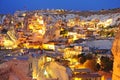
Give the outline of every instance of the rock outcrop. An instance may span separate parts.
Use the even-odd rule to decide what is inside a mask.
[[[112,52],[114,57],[114,63],[113,63],[113,75],[112,75],[112,80],[120,80],[120,28],[119,28],[119,30],[115,38],[115,40],[114,39],[113,46],[112,46]],[[119,26],[120,27],[120,26]]]
[[[27,61],[11,60],[13,61],[9,61],[4,63],[0,65],[0,80],[32,80],[30,76],[29,77],[29,72],[28,65],[29,65]]]
[[[8,80],[9,78],[10,67],[5,63],[4,63],[0,65],[0,80]]]

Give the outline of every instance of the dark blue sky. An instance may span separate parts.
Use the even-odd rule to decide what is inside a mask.
[[[0,14],[2,13],[6,14],[9,13],[13,13],[17,10],[29,10],[44,9],[48,9],[46,8],[53,9],[65,9],[72,10],[70,9],[75,10],[96,10],[107,9],[116,8],[120,8],[120,0],[0,0]]]

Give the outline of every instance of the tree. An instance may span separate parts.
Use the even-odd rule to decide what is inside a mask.
[[[62,30],[60,33],[61,36],[62,34],[65,38],[68,34],[68,30]]]
[[[87,68],[88,68],[93,72],[95,72],[97,70],[96,65],[97,63],[95,59],[91,59],[93,60],[87,60],[83,65]]]
[[[87,57],[83,56],[79,58],[80,63],[83,64],[86,62],[86,58]]]
[[[100,69],[101,68],[99,63],[97,63],[96,66],[96,70],[99,71]]]
[[[93,55],[89,53],[89,54],[86,55],[86,59],[88,60],[92,60],[93,59]]]
[[[1,33],[6,34],[8,30],[3,28],[1,31]]]
[[[84,65],[84,63],[86,60],[86,56],[84,54],[80,54],[78,55],[79,61],[82,65],[83,63]]]
[[[112,60],[108,57],[106,57],[102,56],[100,60],[101,60],[101,70],[108,72],[112,70],[113,66],[113,60]]]

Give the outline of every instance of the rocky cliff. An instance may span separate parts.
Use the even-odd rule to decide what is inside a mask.
[[[112,52],[114,57],[113,70],[112,80],[120,80],[120,29],[119,30],[114,40],[112,48]],[[120,24],[119,27],[120,28]]]

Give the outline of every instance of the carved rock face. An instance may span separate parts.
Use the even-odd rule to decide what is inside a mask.
[[[29,75],[29,71],[28,67],[29,69],[28,65],[29,65],[27,61],[26,61],[12,60],[7,62],[6,62],[2,64],[0,64],[0,80],[32,80],[30,76]]]
[[[114,56],[113,70],[112,80],[119,80],[120,78],[120,28],[116,36],[112,46],[112,52]]]

